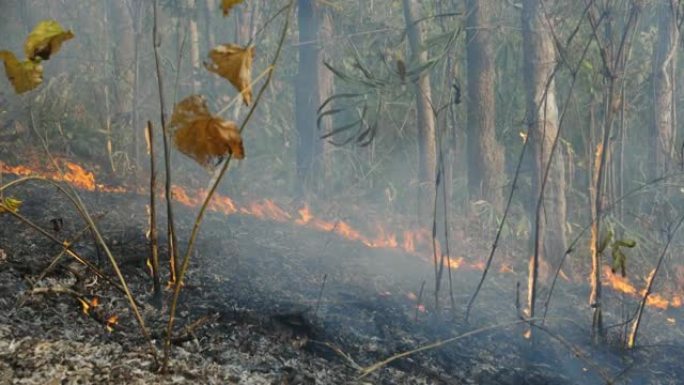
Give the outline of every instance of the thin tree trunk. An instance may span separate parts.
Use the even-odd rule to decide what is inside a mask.
[[[551,153],[556,136],[559,134],[558,125],[558,110],[556,102],[554,74],[556,63],[556,53],[550,28],[542,13],[541,0],[524,0],[522,13],[524,68],[525,89],[527,90],[527,121],[531,153],[534,169],[532,176],[533,193],[529,199],[529,213],[534,217],[535,232],[532,240],[533,254],[530,262],[528,286],[528,316],[535,317],[535,299],[540,261],[545,258],[554,264],[560,259],[566,249],[565,224],[566,220],[565,173],[562,156]],[[548,178],[544,181],[545,171],[550,162]]]
[[[200,47],[199,34],[197,22],[197,11],[196,0],[187,0],[186,4],[188,9],[189,25],[188,23],[189,33],[189,46],[190,58],[192,69],[191,81],[192,93],[200,93],[201,85],[198,78],[201,65],[200,54]]]
[[[419,182],[418,209],[419,220],[423,220],[424,215],[432,210],[434,196],[431,192],[435,185],[436,155],[435,120],[432,104],[432,97],[429,74],[424,72],[415,80],[417,119],[419,170],[418,178]],[[423,48],[423,32],[421,28],[422,24],[417,22],[419,18],[418,9],[419,2],[415,0],[403,0],[404,16],[407,27],[407,33],[412,55],[412,64],[420,68],[427,62],[427,53]]]
[[[136,144],[136,138],[141,134],[141,130],[137,127],[132,127],[133,103],[135,95],[134,87],[135,83],[134,61],[135,57],[135,31],[133,23],[133,15],[130,13],[125,0],[112,2],[114,13],[112,28],[111,32],[115,39],[116,44],[112,49],[116,50],[113,56],[115,72],[115,83],[114,91],[116,95],[114,109],[115,123],[119,123],[125,130],[133,129],[132,135],[123,135],[122,140],[132,137],[134,147]]]
[[[334,29],[331,11],[327,10],[322,12],[319,33],[319,39],[322,47],[321,56],[321,60],[330,62],[331,50],[336,46],[333,44],[334,34]],[[319,62],[318,68],[319,96],[319,105],[334,94],[334,74]],[[321,143],[322,149],[320,162],[321,174],[323,181],[327,180],[331,175],[332,170],[331,145],[326,142]],[[330,132],[332,129],[332,116],[322,118],[320,132]]]
[[[503,147],[497,142],[495,127],[495,104],[494,83],[495,75],[491,36],[491,19],[493,0],[467,0],[466,37],[468,91],[467,109],[468,113],[467,122],[468,187],[471,200],[485,199],[499,211],[503,211],[503,186],[505,182],[503,166],[504,162],[504,156]]]
[[[318,137],[316,123],[317,109],[320,103],[321,92],[319,80],[321,57],[321,51],[318,37],[321,22],[319,5],[313,0],[298,0],[299,41],[299,71],[295,81],[295,94],[296,124],[298,135],[297,161],[298,193],[303,193],[306,188],[317,188],[319,167],[318,161],[322,150],[322,142]]]
[[[655,161],[654,167],[655,175],[662,175],[668,172],[673,155],[673,141],[676,129],[675,122],[674,94],[675,84],[676,52],[679,39],[679,32],[676,17],[678,5],[676,0],[658,0],[656,4],[658,15],[658,29],[657,42],[654,46],[653,55],[653,73],[654,117],[652,123],[652,155],[651,159]]]

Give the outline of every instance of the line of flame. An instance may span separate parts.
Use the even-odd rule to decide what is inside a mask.
[[[403,231],[400,238],[396,233],[389,232],[381,225],[377,223],[374,237],[369,237],[347,222],[340,220],[326,220],[318,218],[313,214],[308,205],[301,207],[294,216],[270,199],[263,199],[241,206],[227,196],[216,194],[208,206],[210,210],[228,215],[238,213],[282,223],[290,223],[324,232],[334,233],[348,240],[358,242],[370,248],[399,249],[419,257],[427,262],[432,262],[431,244],[432,240],[428,230],[409,230]],[[9,166],[0,161],[0,171],[21,176],[37,175],[57,181],[69,182],[74,186],[88,191],[119,192],[131,191],[123,187],[111,186],[96,183],[95,175],[77,164],[61,159],[64,174],[45,171],[24,166]],[[613,290],[627,294],[633,297],[640,297],[644,294],[626,278],[613,274],[606,265],[603,274],[603,282]],[[200,189],[190,193],[182,187],[175,185],[171,187],[174,200],[186,206],[195,207],[201,205],[208,191]],[[684,301],[682,295],[673,295],[670,300],[657,293],[651,293],[647,301],[648,305],[656,308],[681,307]],[[451,257],[446,261],[452,269],[468,268],[474,270],[484,270],[484,261],[467,261],[462,257]],[[510,267],[503,264],[499,272],[514,272]],[[437,255],[442,255],[438,245]],[[142,189],[136,193],[143,193]]]

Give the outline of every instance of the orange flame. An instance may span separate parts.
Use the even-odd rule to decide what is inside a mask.
[[[405,230],[399,236],[380,224],[375,225],[375,235],[369,235],[345,221],[319,219],[312,211],[308,205],[304,205],[293,214],[270,199],[259,200],[241,206],[227,196],[215,194],[207,207],[212,211],[230,215],[237,213],[284,223],[290,223],[312,229],[336,234],[348,240],[358,242],[372,248],[399,249],[429,262],[433,261],[431,233],[427,230]],[[11,167],[0,161],[0,171],[21,176],[35,175],[72,184],[76,187],[90,191],[119,192],[128,191],[124,188],[97,184],[94,174],[75,163],[57,159],[65,174],[26,167],[21,165]],[[208,192],[204,189],[190,190],[174,185],[171,193],[175,201],[188,207],[196,207],[202,204]],[[607,266],[604,270],[604,283],[615,290],[636,297],[643,295],[643,290],[639,290],[626,278],[612,274]],[[684,306],[684,296],[675,294],[669,299],[660,294],[652,293],[648,296],[647,305],[658,308],[679,307]],[[448,266],[455,270],[465,268],[482,271],[486,266],[483,260],[467,261],[461,256],[447,258]],[[87,301],[81,301],[84,313],[88,314],[91,308],[98,305]],[[501,264],[499,271],[504,272],[513,272],[511,265]],[[596,150],[598,156],[603,149],[599,145]],[[561,272],[562,278],[571,280]],[[142,193],[142,189],[134,191]],[[439,249],[437,255],[442,255]]]
[[[612,273],[610,267],[604,265],[604,280],[612,289],[629,295],[634,297],[643,298],[646,288],[639,290],[630,282],[628,278]],[[674,296],[672,300],[667,299],[663,295],[655,293],[650,293],[646,301],[646,305],[664,310],[670,307],[678,307],[682,306],[682,298],[679,296]],[[650,274],[654,274],[653,270]]]
[[[118,323],[118,316],[116,315],[112,315],[105,321],[105,325],[106,329],[109,333],[113,332],[114,328]]]

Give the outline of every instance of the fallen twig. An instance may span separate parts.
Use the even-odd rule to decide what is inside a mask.
[[[490,326],[480,328],[467,332],[455,337],[425,345],[418,348],[403,352],[392,356],[386,359],[369,366],[365,367],[360,370],[361,374],[360,378],[364,378],[373,372],[381,368],[398,359],[406,357],[421,352],[439,348],[443,346],[468,337],[497,329],[504,328],[530,322],[535,319],[528,319],[526,320],[521,320],[511,321]]]

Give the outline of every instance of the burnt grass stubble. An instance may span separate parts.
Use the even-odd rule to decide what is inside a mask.
[[[520,338],[525,328],[519,326],[476,335],[439,348],[400,359],[360,380],[356,365],[363,367],[403,351],[517,317],[514,302],[515,278],[499,275],[483,292],[470,326],[463,323],[459,309],[435,311],[429,278],[432,266],[400,251],[376,250],[324,233],[288,224],[279,224],[239,215],[210,214],[205,221],[180,304],[170,373],[162,376],[152,370],[154,365],[122,295],[65,256],[62,263],[37,286],[69,288],[88,297],[98,296],[102,303],[90,316],[84,314],[76,298],[62,294],[29,295],[32,279],[60,252],[60,248],[8,215],[0,216],[0,247],[5,255],[0,261],[0,383],[208,383],[225,384],[583,384],[604,383],[600,376],[573,352],[540,332],[532,343]],[[98,224],[121,263],[131,289],[143,305],[144,316],[157,345],[161,346],[167,311],[158,312],[150,305],[151,283],[144,261],[148,253],[144,199],[130,194],[81,193],[93,214],[104,213]],[[657,342],[629,354],[609,345],[591,347],[583,318],[574,323],[548,323],[549,328],[582,351],[586,359],[628,384],[679,384],[684,378],[679,364],[684,356],[682,345]],[[52,189],[32,185],[12,191],[24,200],[21,213],[54,232],[54,218],[65,225],[55,233],[67,240],[84,225]],[[464,305],[480,273],[454,271],[456,305]],[[73,249],[111,273],[104,256],[87,233]],[[642,344],[650,333],[661,331],[665,342],[680,330],[663,332],[664,317],[680,317],[676,309],[674,314],[653,315],[647,320]],[[569,288],[562,307],[572,308],[571,315],[583,309],[585,290]],[[188,232],[194,211],[178,205],[179,240]],[[421,280],[428,279],[422,299],[428,311],[416,313],[416,302],[406,295],[418,292]],[[121,319],[110,334],[100,320],[114,313]],[[446,294],[441,304],[449,304]]]

